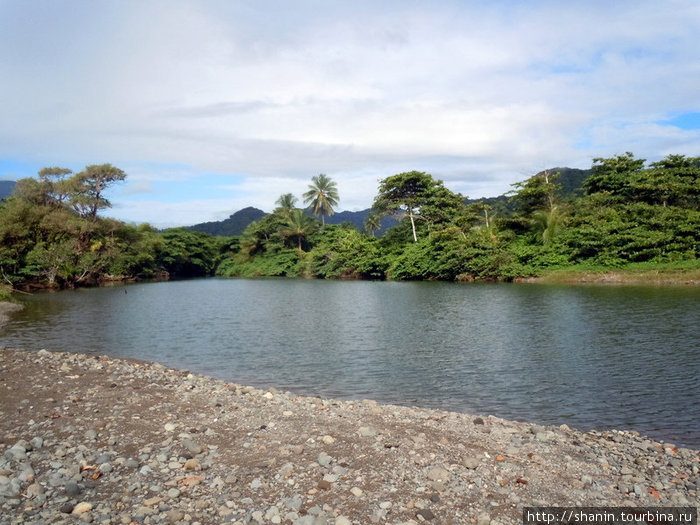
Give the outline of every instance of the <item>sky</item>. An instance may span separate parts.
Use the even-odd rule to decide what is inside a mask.
[[[454,191],[473,198],[504,194],[516,183],[544,169],[561,166],[589,169],[593,159],[631,152],[652,162],[671,154],[700,155],[700,8],[698,0],[539,0],[345,1],[323,0],[119,0],[0,0],[0,181],[34,176],[41,167],[58,166],[78,171],[91,164],[111,163],[127,172],[127,179],[108,192],[113,206],[103,214],[127,221],[165,227],[223,219],[249,205],[271,212],[279,195],[290,192],[301,198],[313,176],[323,172],[337,182],[340,198],[338,211],[370,208],[380,179],[409,170],[427,171]]]

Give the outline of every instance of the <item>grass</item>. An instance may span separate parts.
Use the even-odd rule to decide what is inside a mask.
[[[664,263],[654,263],[650,262],[638,263],[631,263],[621,268],[612,268],[603,266],[581,265],[546,272],[536,279],[537,282],[556,284],[587,283],[612,284],[646,284],[677,285],[700,284],[700,260]]]

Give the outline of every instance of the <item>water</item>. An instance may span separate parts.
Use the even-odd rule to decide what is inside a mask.
[[[150,360],[236,382],[343,399],[371,398],[384,402],[438,408],[547,424],[565,424],[582,429],[624,428],[637,430],[656,438],[700,449],[700,362],[698,305],[699,291],[691,287],[603,287],[478,284],[206,279],[37,294],[27,300],[27,305],[0,334],[0,346],[97,353]]]

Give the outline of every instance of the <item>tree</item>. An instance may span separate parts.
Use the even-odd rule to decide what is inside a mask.
[[[513,184],[516,189],[509,192],[512,196],[511,199],[517,203],[521,212],[528,215],[537,210],[545,210],[550,211],[556,206],[556,193],[562,187],[557,182],[561,174],[550,170],[546,170],[531,177],[524,181]]]
[[[392,214],[407,216],[410,221],[413,240],[417,243],[416,219],[421,218],[428,227],[436,225],[446,226],[466,212],[463,196],[452,192],[443,186],[442,181],[433,179],[432,175],[422,172],[412,171],[398,174],[384,179],[380,182],[378,194],[375,198],[372,208],[372,213],[381,216]]]
[[[364,226],[365,231],[373,236],[374,236],[375,232],[381,228],[381,221],[382,217],[377,213],[370,213],[367,217]]]
[[[309,190],[303,195],[305,205],[310,203],[311,210],[314,215],[321,218],[322,222],[322,226],[325,226],[325,216],[329,216],[334,214],[333,207],[338,205],[339,196],[336,183],[324,174],[320,174],[312,178],[312,184],[308,185]]]
[[[563,218],[563,214],[559,206],[553,205],[549,210],[543,209],[534,211],[531,215],[531,222],[534,228],[538,233],[542,241],[545,246],[550,245],[561,228],[561,223]]]
[[[283,238],[295,241],[300,252],[303,251],[302,247],[302,243],[306,238],[317,230],[318,223],[303,210],[297,208],[292,211],[286,224],[282,226],[279,232]]]
[[[645,159],[635,159],[633,153],[628,152],[623,155],[619,155],[615,157],[607,159],[603,158],[594,158],[593,170],[593,174],[586,179],[583,184],[584,191],[586,195],[590,195],[594,193],[607,193],[614,196],[627,196],[627,192],[632,174],[642,170],[645,163]]]
[[[298,199],[291,193],[287,193],[280,196],[276,202],[278,206],[277,211],[281,212],[284,216],[289,217],[292,211],[295,207],[296,203]]]
[[[74,210],[84,217],[94,221],[100,209],[111,207],[111,203],[104,197],[104,191],[114,183],[122,181],[126,178],[126,174],[120,169],[115,167],[110,164],[103,164],[101,165],[92,165],[88,166],[81,172],[71,178],[72,190],[70,200],[70,204]]]
[[[47,167],[42,169],[38,172],[39,182],[45,192],[47,199],[47,204],[52,204],[56,206],[62,206],[69,196],[72,188],[71,180],[67,176],[73,173],[71,169],[56,167]]]

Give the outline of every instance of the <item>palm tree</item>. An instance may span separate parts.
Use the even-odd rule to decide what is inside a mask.
[[[334,214],[333,207],[338,205],[339,198],[336,183],[324,174],[320,174],[312,178],[312,184],[308,185],[309,189],[303,196],[305,205],[310,203],[312,213],[316,216],[320,216],[322,221],[322,226],[325,226],[325,217]]]
[[[278,208],[282,213],[285,217],[289,217],[292,211],[295,207],[295,205],[298,199],[291,193],[287,193],[280,196],[276,202]]]
[[[299,251],[302,252],[302,241],[311,234],[315,232],[317,228],[318,222],[308,215],[305,210],[299,209],[292,209],[286,224],[282,226],[279,232],[285,239],[292,239],[296,240]]]
[[[374,236],[374,234],[377,230],[381,229],[381,220],[382,218],[380,214],[376,213],[371,213],[367,218],[364,225],[365,231],[370,234]]]
[[[563,214],[559,207],[555,205],[549,211],[543,210],[538,210],[532,213],[532,217],[531,222],[533,227],[545,246],[550,245],[561,228],[561,223],[563,218]]]

